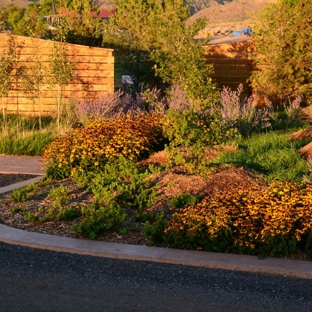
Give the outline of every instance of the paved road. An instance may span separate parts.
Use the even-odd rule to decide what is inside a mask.
[[[257,274],[205,268],[137,261],[101,258],[48,251],[16,246],[0,243],[0,311],[24,312],[51,311],[114,311],[205,311],[236,311],[284,311],[312,311],[312,280],[291,278],[280,276]]]

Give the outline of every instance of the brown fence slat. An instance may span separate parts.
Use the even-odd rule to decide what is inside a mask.
[[[205,54],[207,65],[212,64],[214,65],[214,72],[212,75],[213,79],[221,89],[225,86],[236,92],[239,85],[243,83],[244,89],[242,96],[245,97],[251,95],[252,91],[247,81],[251,74],[253,67],[253,62],[250,54],[255,53],[252,41],[247,41],[245,42],[240,42],[215,45],[211,45],[207,47],[208,51]]]
[[[65,49],[69,61],[75,62],[75,69],[71,80],[68,86],[62,87],[62,95],[63,101],[68,102],[70,98],[75,96],[91,100],[97,99],[101,95],[114,92],[114,63],[113,50],[94,47],[90,47],[70,44],[66,44]],[[44,40],[18,36],[10,36],[6,34],[0,34],[0,48],[3,52],[7,48],[7,44],[10,38],[14,40],[19,56],[19,65],[28,68],[34,65],[35,60],[41,60],[43,67],[47,68],[50,64],[54,48],[54,42],[50,40]],[[20,111],[32,113],[39,113],[38,99],[35,103],[30,93],[25,91],[25,83],[20,81],[12,84],[13,88],[4,99],[5,107],[8,113],[13,112]],[[42,111],[46,112],[55,110],[55,105],[57,97],[57,87],[46,84],[41,85],[41,97]],[[30,75],[30,69],[26,72]],[[16,79],[12,75],[12,80]]]

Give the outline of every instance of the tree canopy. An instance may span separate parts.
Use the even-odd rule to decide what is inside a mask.
[[[53,25],[49,25],[43,17],[52,15],[52,0],[43,0],[39,3],[32,3],[28,5],[26,9],[18,6],[14,4],[10,4],[2,8],[0,14],[0,27],[4,28],[5,24],[11,30],[13,34],[41,38],[52,38],[51,26],[56,27],[57,31],[63,39],[70,43],[82,44],[92,46],[101,46],[102,42],[102,22],[95,14],[99,9],[100,2],[97,0],[86,0],[54,1],[56,8],[57,16]]]
[[[32,3],[28,5],[26,9],[18,6],[12,3],[11,3],[6,6],[2,8],[2,12],[1,17],[13,34],[18,35],[24,36],[28,36],[42,38],[49,37],[51,34],[48,29],[48,25],[44,22],[43,15],[41,12],[42,8],[38,3]]]
[[[206,23],[204,19],[199,20],[191,26],[187,26],[185,22],[190,15],[189,10],[189,6],[185,4],[183,0],[115,0],[116,10],[116,14],[110,18],[110,22],[104,27],[104,47],[115,48],[116,54],[116,58],[129,73],[136,77],[138,83],[147,82],[156,76],[160,79],[163,84],[172,85],[178,85],[183,88],[189,95],[197,97],[200,94],[204,96],[206,91],[212,86],[209,69],[205,64],[203,43],[193,41],[194,36],[200,30],[205,27]]]
[[[257,21],[253,30],[253,41],[259,53],[256,59],[256,64],[259,70],[254,72],[251,79],[253,88],[263,94],[278,96],[281,100],[292,98],[302,94],[310,98],[312,94],[312,6],[311,0],[303,0],[289,1],[283,0],[265,7],[258,16]]]

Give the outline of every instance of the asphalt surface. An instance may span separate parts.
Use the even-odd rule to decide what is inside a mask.
[[[288,311],[312,311],[312,263],[303,261],[293,261],[285,259],[274,259],[260,260],[250,256],[229,255],[175,250],[165,250],[144,246],[134,246],[77,240],[15,230],[1,225],[0,230],[0,290],[0,311],[141,311]],[[35,173],[38,159],[32,158],[10,158],[8,163],[0,154],[0,173],[3,165],[8,173],[11,167],[15,173]],[[27,167],[28,163],[29,170],[21,171],[21,167]]]
[[[206,311],[282,311],[312,311],[312,281],[307,279],[299,279],[286,277],[279,275],[258,274],[254,273],[150,262],[114,259],[55,252],[16,246],[0,243],[0,261],[1,265],[0,274],[0,311],[101,311]]]

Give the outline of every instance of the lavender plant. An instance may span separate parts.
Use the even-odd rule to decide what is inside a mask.
[[[116,118],[126,113],[136,113],[142,111],[144,107],[145,102],[140,94],[136,94],[135,98],[128,94],[123,92],[122,90],[119,90],[114,93],[110,94],[105,94],[99,97],[97,101],[87,101],[79,100],[76,105],[75,112],[79,120],[84,124],[85,124],[88,119],[95,118],[105,119]]]
[[[261,129],[266,128],[271,126],[270,121],[270,115],[273,108],[271,102],[266,99],[265,107],[257,108],[253,106],[254,97],[251,97],[242,99],[243,85],[244,84],[240,84],[235,92],[228,87],[224,87],[220,94],[221,111],[222,119],[225,124],[227,128],[234,128],[238,129],[239,133],[244,136],[248,136],[256,129]]]

